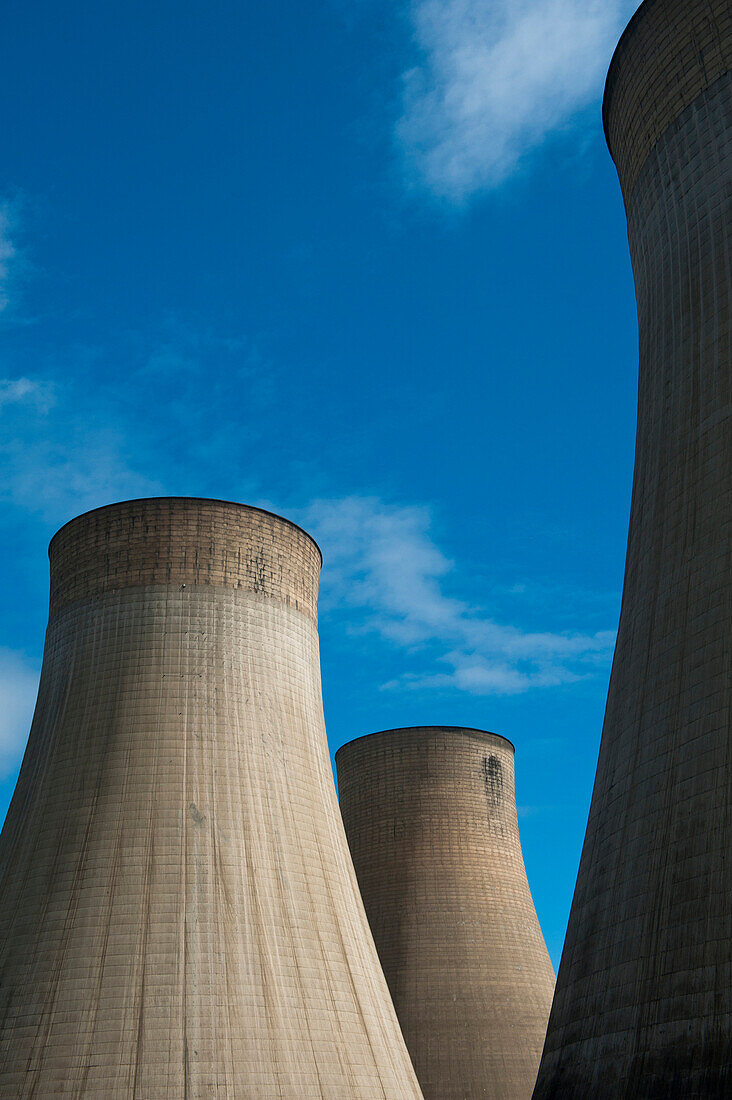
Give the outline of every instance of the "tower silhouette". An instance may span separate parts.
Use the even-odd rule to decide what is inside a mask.
[[[5,1100],[58,1097],[155,1100],[212,1097],[353,1100],[418,1100],[420,1095],[364,913],[340,818],[323,725],[316,618],[320,554],[311,537],[290,522],[260,510],[218,501],[171,498],[127,502],[90,512],[66,525],[52,540],[50,616],[38,700],[27,750],[0,844],[0,1096]]]
[[[514,748],[508,740],[484,731],[452,727],[420,727],[386,731],[357,739],[339,749],[336,755],[341,809],[363,899],[402,1029],[426,1100],[529,1100],[535,1081],[555,979],[534,908],[521,853],[514,788]]]
[[[637,445],[622,611],[589,820],[535,1100],[717,1098],[732,1096],[732,740],[730,736],[730,482],[732,466],[730,411],[730,188],[732,179],[732,10],[728,0],[644,0],[622,37],[609,70],[603,111],[606,134],[624,193],[638,308],[640,351]]]

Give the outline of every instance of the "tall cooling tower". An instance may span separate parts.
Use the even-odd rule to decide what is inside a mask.
[[[38,701],[26,755],[0,843],[0,1091],[2,1099],[51,1097],[140,1100],[273,1099],[417,1100],[420,1095],[364,914],[337,805],[322,716],[316,611],[320,555],[314,540],[293,524],[257,509],[216,501],[171,498],[128,502],[90,512],[62,528],[51,543],[51,609]]]
[[[730,308],[732,212],[732,9],[728,0],[645,0],[623,35],[610,68],[604,103],[605,129],[624,193],[638,306],[640,357],[637,449],[623,603],[592,806],[536,1094],[536,1100],[602,1098],[729,1098],[732,1094],[732,743],[730,732],[730,492],[732,465]]]
[[[342,814],[366,910],[402,1029],[426,1100],[529,1100],[535,1080],[554,986],[554,976],[533,905],[520,847],[514,788],[514,748],[508,740],[484,731],[452,727],[419,727],[387,731],[360,738],[339,749],[336,758]]]

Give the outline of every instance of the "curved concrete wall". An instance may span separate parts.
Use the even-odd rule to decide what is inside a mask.
[[[52,606],[36,713],[21,774],[0,842],[0,1094],[4,1099],[61,1097],[154,1100],[211,1097],[358,1100],[420,1097],[363,910],[337,806],[322,717],[316,612],[320,554],[314,542],[296,526],[265,512],[222,502],[176,498],[127,502],[89,513],[63,528],[51,542]]]
[[[538,923],[523,864],[515,803],[513,746],[503,738],[484,731],[446,727],[389,730],[361,738],[339,749],[336,755],[341,809],[364,903],[405,1038],[426,1100],[529,1100],[535,1079],[554,985],[554,975]]]
[[[732,1093],[732,829],[730,709],[730,471],[732,467],[730,408],[730,340],[732,125],[732,11],[727,0],[645,0],[623,36],[610,69],[604,109],[606,133],[623,185],[638,306],[640,357],[637,449],[622,611],[590,817],[535,1098],[728,1098]]]

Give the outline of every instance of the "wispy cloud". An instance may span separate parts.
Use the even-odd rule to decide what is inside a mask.
[[[16,249],[12,239],[12,234],[14,227],[14,221],[10,204],[0,202],[0,313],[8,307],[11,264],[16,255]]]
[[[61,522],[89,509],[118,500],[160,493],[160,483],[135,469],[128,445],[120,434],[111,429],[92,430],[79,432],[75,425],[70,425],[71,438],[17,437],[2,446],[1,452],[10,470],[0,496],[53,522]]]
[[[37,691],[39,672],[28,664],[18,653],[5,648],[0,648],[0,780],[18,766],[28,736]]]
[[[0,379],[0,410],[7,405],[23,403],[30,405],[41,413],[46,413],[54,403],[55,398],[53,385],[47,381],[22,377]]]
[[[377,632],[381,637],[419,657],[420,668],[387,682],[384,687],[456,689],[477,695],[515,694],[537,687],[550,687],[574,682],[608,665],[614,639],[613,631],[544,631],[496,621],[487,611],[447,593],[445,589],[458,571],[431,538],[429,510],[421,507],[390,506],[375,498],[352,497],[313,501],[300,518],[322,544],[327,562],[323,577],[323,604],[331,613],[346,612],[356,630]]]
[[[104,416],[81,397],[75,387],[58,385],[48,380],[21,377],[0,381],[0,422],[2,429],[0,448],[0,498],[26,511],[39,514],[52,522],[60,522],[87,509],[129,496],[152,494],[159,490],[158,483],[137,470],[130,452],[130,444],[121,431],[109,425]]]
[[[51,523],[60,523],[85,510],[120,499],[169,492],[227,495],[224,477],[251,443],[265,433],[264,413],[275,399],[271,369],[251,341],[189,330],[171,321],[157,335],[143,338],[128,333],[112,350],[76,346],[58,363],[50,364],[44,377],[11,376],[0,380],[0,498]]]
[[[605,73],[619,33],[640,0],[412,0],[413,37],[420,56],[419,63],[404,74],[403,112],[396,129],[413,176],[439,197],[460,203],[473,194],[497,186],[515,171],[526,155],[601,94]]]

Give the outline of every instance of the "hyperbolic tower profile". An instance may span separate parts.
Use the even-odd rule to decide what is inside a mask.
[[[336,755],[341,809],[363,899],[402,1029],[426,1100],[529,1100],[535,1080],[554,986],[554,975],[537,919],[522,859],[514,789],[514,748],[505,738],[484,731],[452,727],[420,727],[391,730],[362,737],[340,748]]]
[[[88,513],[62,528],[51,542],[51,608],[39,695],[30,739],[0,844],[0,1088],[1,1097],[167,1100],[208,1097],[355,1100],[417,1100],[420,1096],[362,906],[337,805],[322,716],[316,615],[320,554],[311,537],[288,521],[256,509],[218,501],[172,498],[126,502]]]
[[[603,105],[606,133],[624,193],[638,307],[640,358],[637,448],[623,602],[592,805],[536,1095],[537,1100],[603,1098],[719,1098],[732,1096],[732,739],[730,735],[730,472],[732,468],[730,410],[730,340],[732,129],[732,9],[728,0],[645,0],[626,30],[612,61]]]

